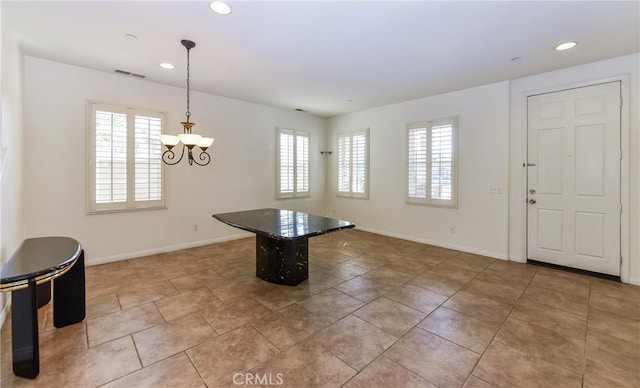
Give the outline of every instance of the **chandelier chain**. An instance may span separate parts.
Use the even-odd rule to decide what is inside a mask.
[[[191,49],[187,48],[187,110],[186,112],[187,122],[189,122],[191,114],[190,109],[190,50]]]

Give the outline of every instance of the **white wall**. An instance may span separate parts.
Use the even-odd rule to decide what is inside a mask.
[[[512,81],[510,89],[511,96],[510,129],[510,192],[511,196],[510,207],[510,258],[516,261],[524,261],[526,256],[525,248],[526,236],[526,206],[524,202],[526,187],[526,176],[522,164],[526,159],[526,96],[541,91],[559,90],[568,87],[582,86],[614,79],[622,79],[627,81],[623,86],[623,93],[628,95],[624,108],[622,120],[623,128],[623,148],[626,148],[623,174],[623,241],[622,251],[623,255],[622,281],[640,285],[640,125],[640,53],[541,74]]]
[[[24,238],[23,206],[23,164],[22,99],[23,80],[22,56],[15,38],[10,31],[2,31],[2,40],[1,99],[0,164],[0,267],[5,264]],[[8,294],[2,293],[0,297],[0,324],[2,323],[6,312]]]
[[[328,149],[337,150],[337,132],[366,128],[370,128],[370,195],[368,200],[338,198],[336,194],[337,174],[337,153],[333,152],[327,165],[327,210],[330,215],[353,221],[359,228],[408,239],[482,254],[498,258],[507,258],[508,211],[508,128],[509,82],[501,82],[493,84],[334,117],[328,121]],[[458,115],[459,124],[458,141],[459,163],[458,176],[459,190],[458,209],[451,209],[405,204],[406,188],[406,124],[415,121],[443,118]],[[503,194],[488,194],[491,186],[501,187]],[[455,233],[450,233],[451,226],[455,226]]]
[[[86,185],[86,100],[90,100],[155,108],[167,112],[168,133],[182,132],[180,121],[184,121],[185,90],[118,75],[100,72],[26,56],[25,62],[25,169],[26,233],[28,237],[44,235],[67,235],[78,239],[86,250],[88,264],[228,239],[244,234],[239,230],[225,225],[210,217],[215,213],[265,207],[278,207],[322,214],[324,207],[324,164],[318,152],[324,148],[324,119],[309,114],[264,106],[192,91],[191,102],[192,120],[197,124],[193,131],[217,139],[211,149],[212,164],[205,167],[189,167],[185,160],[179,165],[165,167],[167,210],[91,215],[85,215]],[[275,201],[275,131],[276,126],[311,131],[311,198]],[[199,231],[192,230],[197,223]]]

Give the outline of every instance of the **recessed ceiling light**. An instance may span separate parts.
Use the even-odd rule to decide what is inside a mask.
[[[223,15],[227,15],[231,14],[231,7],[227,4],[225,2],[219,1],[214,1],[210,3],[210,7],[212,11],[218,14]]]
[[[561,51],[570,49],[575,47],[577,44],[576,42],[570,41],[571,42],[567,42],[560,44],[557,46],[555,48],[556,51]]]
[[[171,70],[175,69],[175,66],[170,63],[166,62],[162,62],[164,63],[160,63],[160,66],[165,69]]]

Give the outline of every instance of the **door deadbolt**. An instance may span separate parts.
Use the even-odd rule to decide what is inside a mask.
[[[529,191],[531,195],[532,193],[532,195],[536,193],[535,189],[530,189]]]

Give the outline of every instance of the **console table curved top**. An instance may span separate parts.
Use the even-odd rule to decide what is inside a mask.
[[[35,279],[38,284],[46,282],[60,276],[70,269],[80,256],[82,251],[80,243],[74,239],[67,237],[44,237],[32,238],[24,240],[16,252],[3,267],[0,276],[0,291],[6,292],[27,287],[29,279]]]

